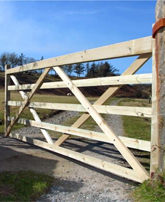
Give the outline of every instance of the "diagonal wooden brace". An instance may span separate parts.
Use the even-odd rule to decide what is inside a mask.
[[[55,70],[63,81],[68,87],[87,111],[89,114],[95,121],[104,133],[115,146],[129,164],[133,169],[136,172],[138,172],[142,179],[147,179],[148,177],[148,173],[140,163],[129,150],[123,143],[119,138],[117,135],[115,135],[111,128],[110,128],[106,122],[101,116],[94,108],[91,104],[81,92],[74,84],[70,79],[64,72],[60,67],[54,67],[53,69]]]
[[[145,54],[140,56],[139,56],[131,65],[122,75],[131,75],[137,72],[141,67],[143,65],[150,59],[151,55],[152,54]],[[113,96],[115,92],[121,88],[123,86],[120,86],[116,87],[109,87],[103,94],[94,104],[99,105],[100,105],[104,104],[106,100]],[[90,118],[90,115],[86,113],[82,115],[72,126],[73,127],[79,128],[82,124]],[[65,140],[69,138],[69,135],[63,134],[54,144],[58,146],[62,144]]]
[[[5,137],[8,137],[11,131],[11,130],[16,122],[17,122],[21,114],[24,110],[28,104],[29,102],[32,98],[35,92],[39,89],[42,84],[44,79],[50,70],[52,68],[46,68],[44,72],[41,75],[37,81],[35,86],[34,87],[28,95],[26,99],[24,101],[20,107],[14,118],[11,122],[7,128],[6,132]]]
[[[40,129],[43,135],[47,141],[48,143],[53,144],[53,141],[51,137],[48,132],[44,129]],[[34,108],[29,107],[29,109],[35,120],[35,121],[40,122],[41,122],[41,120],[36,111],[37,110],[32,109]],[[10,75],[10,77],[15,85],[17,86],[20,85],[16,77],[12,75],[11,77]],[[28,94],[23,91],[19,91],[20,94],[24,100],[26,99],[27,95]]]

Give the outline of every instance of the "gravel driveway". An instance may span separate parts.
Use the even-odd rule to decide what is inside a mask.
[[[41,149],[35,147],[12,139],[5,139],[1,138],[0,143],[0,150],[1,154],[0,161],[4,163],[0,167],[0,171],[7,170],[11,171],[20,170],[33,170],[37,172],[43,172],[55,177],[55,182],[48,194],[41,197],[38,201],[62,201],[76,202],[85,201],[90,202],[126,201],[131,201],[129,194],[131,191],[137,184],[128,180],[118,177],[107,172],[105,172],[82,163],[54,153]],[[73,138],[66,141],[62,146],[70,149],[115,163],[122,165],[126,165],[127,164],[114,146],[104,143],[83,139]],[[124,134],[121,116],[110,115],[106,119],[109,124],[116,133],[122,135]],[[74,116],[78,116],[78,112],[63,112],[45,121],[52,123],[60,124]],[[38,129],[31,127],[27,127],[20,130],[20,134],[35,134],[36,137],[40,137]],[[111,105],[116,105],[119,101],[114,101]]]

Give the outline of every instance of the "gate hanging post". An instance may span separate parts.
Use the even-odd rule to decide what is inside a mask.
[[[10,80],[10,75],[6,74],[6,70],[10,69],[10,65],[5,65],[5,109],[4,113],[5,111],[4,116],[4,134],[6,134],[7,129],[10,123],[7,119],[8,116],[10,116],[10,105],[9,107],[8,102],[10,99],[10,94],[11,94],[9,90],[8,89],[9,84],[10,86],[10,82],[11,78]]]
[[[152,126],[151,147],[151,164],[150,168],[151,172],[151,177],[152,177],[157,169],[162,172],[165,170],[165,0],[157,0],[156,9],[156,22],[153,28],[153,37],[155,38],[154,43],[155,48],[153,48],[153,60],[155,64],[155,66],[153,63],[153,77],[155,77],[155,83],[152,84],[156,86],[152,90],[155,96],[155,100],[153,97],[153,108],[155,108],[155,110],[153,110],[153,119]]]

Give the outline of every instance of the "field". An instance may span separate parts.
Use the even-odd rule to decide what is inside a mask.
[[[75,104],[79,103],[77,99],[75,97],[71,96],[57,96],[49,94],[35,94],[33,98],[32,97],[32,101],[38,101],[38,102],[42,100],[42,102],[62,103],[66,103],[66,99],[68,104],[69,103]],[[0,134],[3,134],[4,132],[4,92],[1,88],[0,93],[0,112],[1,110],[0,117]],[[42,120],[46,118],[50,117],[55,114],[56,110],[40,109],[35,110],[38,112],[39,116]],[[21,116],[23,118],[29,119],[33,119],[32,115],[31,114],[28,109],[25,109]],[[22,99],[18,92],[13,92],[15,93],[11,93],[11,100],[16,100],[21,101]],[[16,107],[11,107],[11,116],[13,116],[16,112],[19,109]],[[88,98],[91,102],[97,99],[95,98],[97,97],[90,97]],[[23,127],[19,124],[17,124],[14,129],[19,129],[17,128]]]
[[[136,138],[146,140],[150,140],[150,119],[148,118],[134,117],[126,116],[122,116],[123,121],[123,125],[125,132],[125,136],[133,138]],[[48,94],[35,94],[31,101],[35,101],[49,102],[56,103],[65,103],[65,102],[75,104],[80,102],[73,96],[59,96]],[[151,104],[148,103],[148,100],[142,99],[141,99],[122,98],[118,104],[118,105],[123,106],[128,106],[147,107],[151,107]],[[1,110],[0,117],[0,134],[4,134],[4,92],[1,88],[0,93],[0,112]],[[42,120],[46,118],[50,117],[56,113],[56,110],[41,109],[37,109],[37,112]],[[83,128],[87,128],[91,130],[96,126],[96,125],[92,118],[91,118],[81,127]],[[33,119],[32,115],[31,114],[28,109],[25,109],[25,110],[21,116],[21,117],[29,119]],[[11,95],[11,100],[23,100],[18,92],[12,92]],[[18,107],[11,107],[11,116],[13,116],[18,109]],[[70,125],[75,122],[78,117],[74,117],[74,118],[69,121],[69,122],[65,123],[65,125]],[[119,99],[117,98],[110,98],[105,104],[109,104],[113,101]],[[97,99],[96,97],[88,97],[89,101],[93,101]],[[15,129],[22,127],[19,123],[15,127]],[[109,115],[103,115],[104,118]]]

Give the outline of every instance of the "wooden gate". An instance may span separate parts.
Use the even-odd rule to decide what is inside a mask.
[[[141,150],[151,152],[151,172],[157,168],[156,162],[157,156],[156,150],[151,150],[157,141],[157,130],[156,115],[157,111],[156,106],[156,77],[154,57],[153,58],[153,70],[152,74],[138,74],[134,75],[151,57],[155,49],[152,37],[146,37],[138,39],[116,44],[66,55],[36,62],[10,69],[9,65],[6,66],[5,77],[5,137],[9,136],[35,145],[63,155],[93,166],[112,173],[116,175],[130,179],[138,182],[142,182],[149,178],[149,174],[128,148],[132,148]],[[129,57],[130,56],[139,56],[121,76],[76,80],[72,81],[61,68],[62,65],[66,65],[78,63],[125,57]],[[113,144],[130,166],[130,168],[128,168],[80,153],[65,148],[60,145],[71,135]],[[100,114],[112,114],[143,117],[151,117],[151,131],[152,129],[151,142],[147,141],[124,137],[114,133],[114,132]],[[142,107],[131,107],[113,106],[103,105],[121,86],[128,84],[147,84],[152,82],[152,108]],[[33,96],[38,89],[63,88],[68,87],[81,104],[66,104],[35,102],[30,102]],[[85,113],[70,127],[42,122],[34,108],[40,108],[64,110],[71,110]],[[40,129],[46,141],[42,141],[17,134],[11,132],[13,127],[17,122],[29,126],[34,126]],[[92,105],[77,87],[87,87],[89,86],[110,86],[96,102]],[[15,75],[21,72],[36,70],[45,69],[35,84],[28,84],[20,85]],[[82,129],[78,128],[91,116],[102,130],[102,133]],[[58,82],[44,82],[44,79],[51,69],[53,69],[63,81]],[[10,101],[10,91],[19,91],[24,101]],[[34,120],[29,120],[20,118],[21,113],[28,107],[34,118]],[[47,130],[57,131],[63,134],[61,136],[57,141],[54,142]],[[19,106],[19,110],[14,117],[10,117],[10,106]],[[15,85],[10,85],[10,80],[12,80]],[[27,90],[31,92],[26,93]]]

